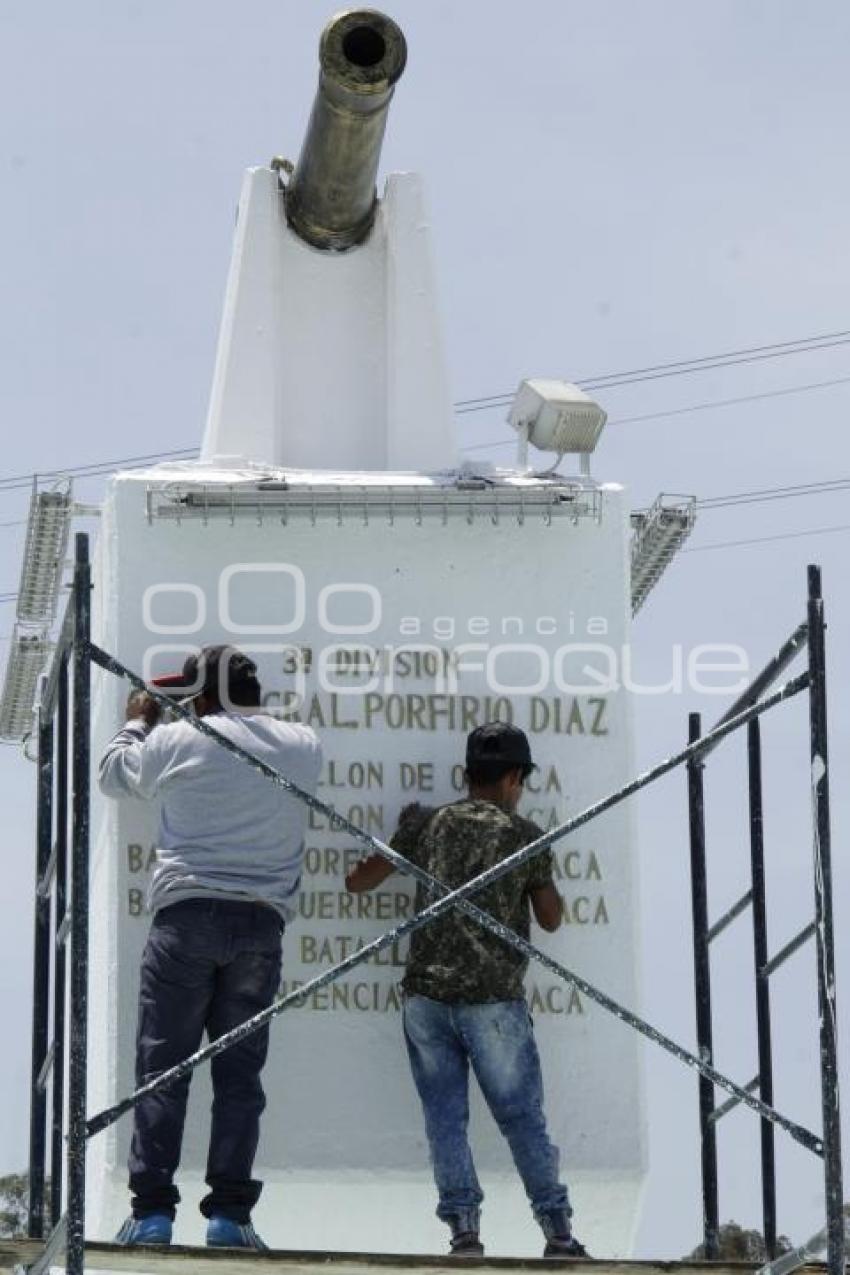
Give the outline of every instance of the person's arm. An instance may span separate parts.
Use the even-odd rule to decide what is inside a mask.
[[[424,807],[418,803],[411,803],[400,811],[398,827],[389,842],[390,846],[405,857],[415,862],[416,843],[423,828],[433,812],[431,808]],[[393,864],[378,853],[368,856],[356,864],[345,877],[345,885],[352,894],[374,889],[396,870]]]
[[[530,862],[527,891],[534,917],[543,930],[552,932],[558,929],[563,919],[563,901],[554,883],[553,874],[554,867],[552,851],[550,847],[538,855]],[[543,830],[531,820],[521,819],[525,843],[536,840],[543,835]]]
[[[532,908],[536,921],[544,930],[552,932],[559,928],[563,917],[563,901],[552,880],[529,889],[529,894]]]
[[[98,773],[100,790],[107,796],[119,798],[130,795],[146,799],[154,796],[158,773],[146,741],[147,737],[159,718],[160,712],[158,702],[141,692],[133,691],[128,698],[125,725],[108,744],[100,760]]]
[[[378,854],[373,854],[358,862],[345,877],[346,888],[353,893],[358,893],[376,888],[380,884],[395,871],[394,865],[389,861]]]

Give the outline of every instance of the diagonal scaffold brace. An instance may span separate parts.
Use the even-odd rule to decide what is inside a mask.
[[[303,1004],[310,993],[330,983],[386,947],[457,907],[467,916],[575,988],[612,1015],[738,1099],[756,1113],[785,1130],[796,1141],[818,1156],[823,1155],[823,1139],[769,1106],[570,969],[529,943],[472,903],[470,897],[654,781],[770,709],[807,689],[810,678],[805,671],[769,696],[721,724],[698,741],[665,760],[452,892],[442,883],[261,760],[223,737],[212,727],[154,688],[109,654],[92,643],[90,649],[91,661],[152,696],[241,760],[327,818],[332,829],[346,833],[440,896],[420,913],[377,938],[300,988],[274,1001],[271,1006],[87,1121],[85,1134],[90,1138],[110,1126],[145,1096],[171,1084],[252,1033],[286,1010]]]

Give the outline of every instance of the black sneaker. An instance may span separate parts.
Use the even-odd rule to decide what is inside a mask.
[[[571,1235],[562,1235],[560,1236],[551,1236],[547,1241],[543,1254],[544,1258],[564,1259],[579,1258],[589,1259],[589,1255],[583,1245]]]
[[[450,1256],[465,1257],[484,1257],[484,1248],[481,1243],[477,1232],[467,1231],[453,1236],[450,1243]]]

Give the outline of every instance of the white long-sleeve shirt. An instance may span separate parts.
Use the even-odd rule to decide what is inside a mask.
[[[306,805],[183,720],[157,726],[149,733],[142,721],[131,721],[110,741],[99,764],[99,787],[106,796],[161,799],[161,817],[155,868],[147,901],[151,911],[191,898],[214,897],[264,903],[275,907],[287,921],[295,915],[301,872],[307,811]],[[205,717],[205,723],[309,792],[314,794],[321,765],[321,748],[314,730],[302,724],[283,722],[257,711],[220,713]]]

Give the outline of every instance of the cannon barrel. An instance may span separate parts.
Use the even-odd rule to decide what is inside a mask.
[[[302,239],[317,248],[344,250],[362,241],[371,229],[377,203],[375,181],[388,110],[395,86],[405,67],[407,52],[404,34],[394,21],[376,10],[347,10],[330,19],[322,34],[319,49],[320,71],[319,83],[301,153],[286,191],[286,214],[290,225]]]

